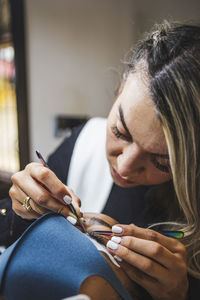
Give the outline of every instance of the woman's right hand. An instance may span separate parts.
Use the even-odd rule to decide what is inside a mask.
[[[80,211],[80,199],[76,197],[72,190],[62,183],[57,177],[54,172],[49,169],[41,164],[37,163],[29,163],[25,168],[25,169],[14,174],[11,179],[13,183],[12,187],[10,189],[9,194],[12,200],[12,207],[16,214],[20,216],[25,219],[35,219],[39,217],[45,213],[52,211],[60,213],[66,217],[73,214],[70,211],[68,206],[63,199],[66,195],[72,198],[72,202],[77,213],[81,218],[82,214]],[[29,203],[32,209],[28,211],[23,205],[24,201],[26,197],[30,197]]]

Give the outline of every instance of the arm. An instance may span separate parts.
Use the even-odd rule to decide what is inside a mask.
[[[27,219],[27,211],[22,207],[22,203],[17,200],[23,201],[25,197],[22,199],[18,199],[19,192],[17,189],[18,185],[18,179],[16,182],[13,186],[10,191],[13,201],[14,211],[17,203],[17,215],[12,209],[12,201],[9,197],[0,203],[0,208],[6,208],[7,210],[6,215],[0,215],[0,245],[8,246],[14,242],[34,220],[32,219],[40,215],[29,215]],[[69,165],[75,142],[83,126],[74,129],[72,135],[68,138],[65,139],[55,152],[51,154],[49,158],[48,163],[50,167],[60,179],[64,184],[66,181],[68,170]],[[19,180],[22,183],[27,176],[22,176],[22,181],[20,178]],[[22,187],[25,188],[25,182]],[[16,174],[21,174],[21,171]],[[14,179],[15,182],[15,176]]]

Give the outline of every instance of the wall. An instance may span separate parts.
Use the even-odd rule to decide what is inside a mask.
[[[113,0],[114,1],[74,0],[63,1],[47,0],[28,0],[26,1],[27,39],[28,68],[30,125],[30,135],[32,154],[32,159],[35,159],[35,149],[40,150],[44,155],[52,151],[58,144],[61,140],[54,137],[54,119],[55,115],[64,113],[74,115],[106,116],[113,102],[113,91],[119,75],[116,71],[120,64],[120,60],[132,43],[133,29],[130,22],[133,8],[131,1],[127,1],[127,6],[123,6],[123,1]]]
[[[156,0],[152,1],[144,0],[50,0],[26,0],[26,29],[28,74],[29,106],[31,157],[36,161],[35,150],[37,149],[46,156],[60,143],[60,139],[54,137],[54,119],[56,115],[61,114],[99,116],[106,116],[112,104],[114,97],[113,92],[116,87],[119,76],[119,72],[122,68],[121,60],[136,40],[146,30],[155,22],[172,16],[176,20],[186,20],[199,18],[200,1],[194,0],[174,0],[168,1]]]

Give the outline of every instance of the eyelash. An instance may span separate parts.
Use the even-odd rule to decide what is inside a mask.
[[[158,169],[163,172],[168,173],[170,172],[170,166],[166,164],[167,165],[159,163],[154,156],[153,158],[152,156],[151,161],[157,169]]]
[[[111,129],[113,133],[116,137],[124,140],[129,142],[132,141],[132,138],[121,133],[116,126],[113,126]]]
[[[163,172],[168,173],[169,173],[170,169],[170,166],[168,165],[162,164],[157,161],[155,157],[153,157],[152,156],[151,161],[156,168]],[[132,141],[132,138],[125,135],[120,132],[116,126],[113,126],[111,129],[113,133],[116,137],[124,140],[129,142]]]

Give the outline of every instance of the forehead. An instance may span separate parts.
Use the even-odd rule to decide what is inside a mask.
[[[87,220],[89,224],[94,225],[94,224],[98,225],[102,225],[104,226],[103,222],[107,223],[108,225],[112,227],[113,225],[117,223],[117,221],[110,217],[106,215],[97,213],[83,213],[83,218]]]
[[[142,74],[134,73],[129,75],[125,84],[122,92],[119,97],[117,101],[121,106],[123,111],[125,121],[128,128],[134,140],[144,149],[150,152],[155,152],[166,151],[167,147],[166,144],[163,130],[159,121],[156,115],[155,105],[151,98],[148,88],[147,82],[142,78]]]

